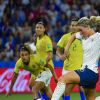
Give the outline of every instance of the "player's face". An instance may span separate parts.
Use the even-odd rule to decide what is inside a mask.
[[[72,32],[76,32],[77,30],[76,25],[77,27],[77,21],[72,21],[70,27],[70,31]]]
[[[88,37],[90,34],[89,35],[90,31],[90,27],[81,26],[77,26],[78,29],[84,37]]]
[[[28,64],[30,60],[30,54],[26,51],[21,51],[20,53],[20,57],[22,60],[24,64]]]
[[[41,24],[36,24],[35,31],[38,36],[42,36],[43,35],[45,31],[45,27]]]

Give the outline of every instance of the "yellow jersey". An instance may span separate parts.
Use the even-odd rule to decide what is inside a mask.
[[[24,69],[30,72],[32,75],[37,76],[37,75],[45,70],[46,70],[48,69],[43,66],[46,64],[46,61],[42,59],[39,59],[41,58],[36,55],[32,55],[34,54],[30,55],[30,61],[28,65],[26,65],[23,63],[21,58],[19,58],[19,59],[16,63],[14,70],[15,73],[18,73],[20,69]]]
[[[83,58],[83,52],[82,45],[80,40],[76,39],[72,44],[69,50],[70,54],[69,61],[67,58],[64,62],[64,69],[67,70],[75,70],[80,69],[82,64]],[[58,47],[66,49],[65,48],[65,47],[71,36],[71,33],[69,33],[62,36],[62,37],[57,44]]]
[[[52,42],[49,36],[45,35],[41,38],[37,37],[36,46],[36,54],[41,58],[45,59],[46,60],[48,53],[49,52],[51,51],[52,53],[53,49]],[[54,67],[52,59],[51,61],[50,59],[49,64],[50,64]]]

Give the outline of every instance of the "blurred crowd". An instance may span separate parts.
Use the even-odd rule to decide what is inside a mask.
[[[35,32],[34,28],[35,26],[35,20],[39,17],[44,18],[46,19],[48,23],[47,26],[47,30],[48,34],[51,38],[53,41],[53,45],[55,50],[56,48],[56,44],[61,37],[64,33],[68,32],[68,26],[73,18],[77,17],[79,18],[85,16],[95,16],[100,14],[100,0],[59,0],[0,0],[0,60],[6,60],[4,61],[13,60],[17,60],[17,59],[19,56],[19,51],[20,45],[21,45],[27,42],[32,42]]]

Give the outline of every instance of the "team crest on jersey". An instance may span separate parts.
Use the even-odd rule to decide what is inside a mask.
[[[32,66],[35,70],[36,67],[34,63]]]
[[[44,60],[40,59],[40,64],[43,65],[44,65]]]
[[[52,48],[50,43],[49,45],[48,43],[47,47],[50,48]]]

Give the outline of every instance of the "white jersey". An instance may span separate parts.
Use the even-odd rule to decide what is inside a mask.
[[[83,63],[82,68],[83,70],[86,66],[87,64],[87,67],[96,73],[98,73],[98,63],[100,55],[100,33],[96,32],[98,33],[96,33],[92,35],[86,39],[82,37],[83,36],[79,33],[76,34],[76,38],[81,39],[82,40],[83,48]]]

